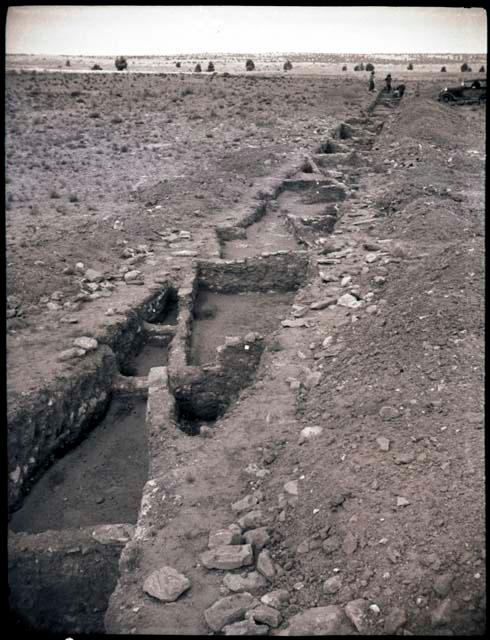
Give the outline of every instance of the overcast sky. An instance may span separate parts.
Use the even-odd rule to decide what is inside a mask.
[[[6,31],[6,53],[64,54],[69,55],[167,55],[191,53],[257,53],[276,52],[373,53],[487,53],[486,11],[482,8],[430,7],[345,7],[218,6],[51,6],[33,5],[8,8]]]

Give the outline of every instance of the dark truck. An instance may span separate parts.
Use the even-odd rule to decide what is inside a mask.
[[[448,103],[454,102],[461,103],[473,103],[486,101],[486,79],[475,79],[473,80],[464,80],[458,87],[446,87],[441,90],[437,100]]]

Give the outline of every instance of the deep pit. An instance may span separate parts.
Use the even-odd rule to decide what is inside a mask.
[[[154,338],[145,342],[138,353],[128,360],[127,364],[121,366],[121,373],[126,376],[132,376],[141,377],[148,376],[150,369],[154,367],[166,366],[168,363],[170,337],[166,339],[163,337],[158,341]]]
[[[138,515],[143,486],[147,479],[148,459],[148,449],[145,420],[146,404],[145,399],[121,396],[113,399],[104,418],[83,441],[53,464],[33,487],[24,500],[22,507],[14,513],[9,526],[13,531],[34,533],[50,530],[57,530],[109,523],[135,523]]]
[[[244,336],[251,331],[266,335],[280,327],[280,322],[290,310],[294,298],[295,292],[273,292],[269,293],[247,292],[236,294],[225,294],[208,291],[202,289],[198,292],[194,309],[194,316],[190,347],[190,364],[197,365],[214,362],[216,358],[216,349],[225,342],[225,336]]]

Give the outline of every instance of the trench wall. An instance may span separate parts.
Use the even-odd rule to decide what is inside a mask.
[[[297,289],[306,279],[309,264],[308,253],[304,251],[291,252],[282,251],[256,257],[239,260],[214,262],[200,261],[198,265],[198,276],[199,286],[209,290],[224,293],[237,293],[247,291],[267,292],[272,290],[281,291],[291,291]]]

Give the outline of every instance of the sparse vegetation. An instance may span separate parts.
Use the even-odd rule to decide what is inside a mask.
[[[179,61],[178,60],[175,64],[176,68],[181,68],[181,62]]]
[[[461,72],[465,73],[466,72],[470,71],[470,67],[469,66],[465,61],[461,66],[460,68]]]
[[[407,67],[407,70],[412,71],[414,68],[413,64],[414,63],[410,62]]]
[[[118,71],[122,71],[126,69],[128,65],[126,58],[123,56],[117,56],[115,60],[115,66]]]
[[[69,59],[67,59],[65,65],[66,63],[66,67],[70,67],[71,65],[71,63]]]
[[[364,65],[363,63],[359,63],[354,66],[354,71],[363,71],[364,69]]]
[[[367,63],[365,67],[365,70],[368,71],[374,71],[375,68],[373,64],[371,63]]]
[[[245,66],[245,67],[247,71],[251,71],[255,70],[255,65],[252,59],[247,59]]]
[[[482,65],[479,70],[479,73],[485,73],[485,67]]]
[[[446,72],[447,71],[445,66],[442,66],[440,71],[442,72]]]
[[[342,71],[347,71],[347,65],[343,65],[342,67]]]
[[[284,71],[288,71],[292,69],[293,68],[292,63],[288,60],[286,60],[283,66]]]
[[[208,64],[207,68],[207,72],[214,72],[215,70],[215,68],[213,62],[210,61]]]
[[[200,63],[197,63],[194,68],[194,72],[197,73],[203,72],[202,71],[202,69]]]
[[[102,70],[102,67],[98,64],[94,64],[91,68],[91,70],[95,71]]]

